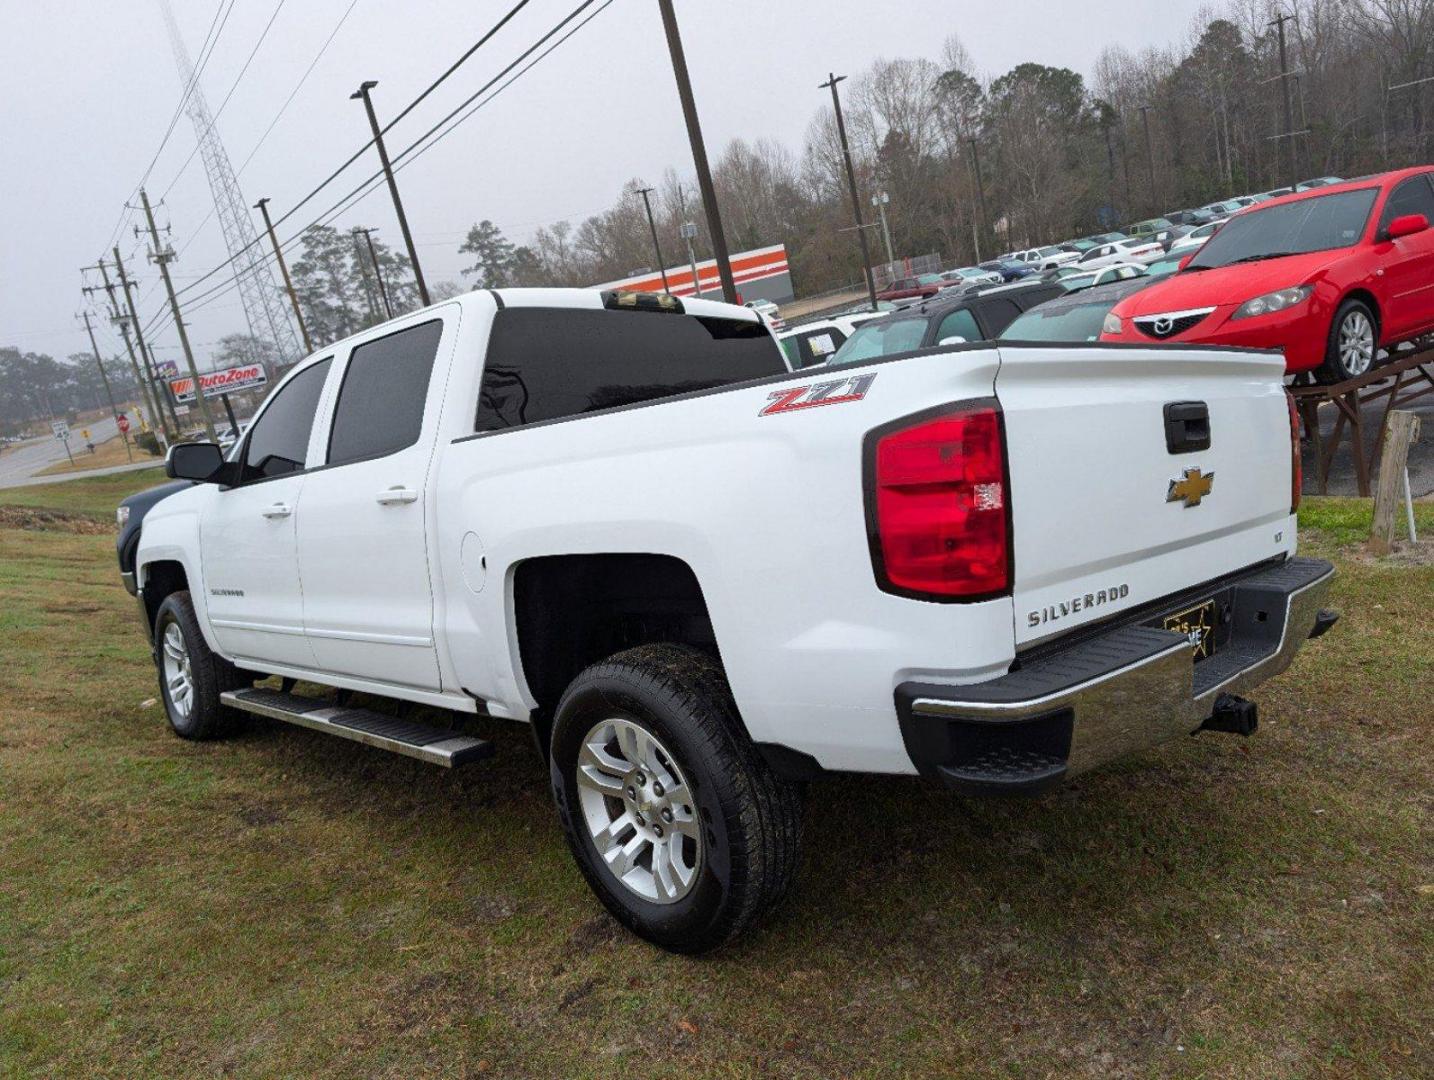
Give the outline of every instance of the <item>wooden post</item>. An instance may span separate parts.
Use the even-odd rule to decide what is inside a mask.
[[[1418,416],[1410,411],[1396,410],[1388,415],[1384,448],[1379,465],[1379,473],[1374,498],[1373,526],[1369,546],[1372,553],[1382,556],[1390,551],[1394,540],[1396,511],[1403,493],[1403,480],[1411,447],[1418,438],[1420,423]]]

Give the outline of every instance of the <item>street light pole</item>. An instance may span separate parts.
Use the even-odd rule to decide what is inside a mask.
[[[1137,107],[1142,116],[1147,154],[1147,161],[1150,205],[1149,209],[1154,212],[1158,204],[1153,156],[1153,146],[1148,115],[1152,107],[1146,103]]]
[[[269,198],[264,196],[255,204],[255,208],[261,211],[265,226],[279,266],[286,291],[291,302],[292,307],[304,345],[306,354],[314,351],[293,284],[267,209]]]
[[[407,249],[422,305],[426,307],[432,303],[421,269],[418,257],[398,190],[370,94],[371,89],[378,85],[377,81],[369,80],[362,83],[350,99],[361,99],[364,103],[381,163],[394,204],[397,218]]]
[[[693,244],[693,240],[697,235],[697,227],[695,223],[688,222],[681,225],[679,229],[680,236],[684,239],[686,245],[693,284],[694,296],[698,298],[702,298],[702,291]]]
[[[660,245],[650,202],[650,193],[656,189],[650,188],[641,188],[637,192],[642,198],[644,205],[663,286],[664,292],[670,295],[671,293],[665,267],[665,262]]]
[[[979,145],[977,140],[974,136],[968,138],[967,142],[971,149],[973,169],[978,198],[978,207],[980,218],[980,228],[975,241],[975,254],[977,263],[981,262],[979,235],[985,233],[988,228],[988,221],[984,193],[984,188],[979,155]]]
[[[829,81],[819,85],[819,89],[830,89],[832,98],[839,139],[841,146],[849,187],[857,235],[861,251],[862,262],[872,310],[877,310],[878,304],[865,231],[861,213],[859,196],[837,86],[846,76],[838,77],[829,72]]]
[[[725,301],[734,304],[739,301],[730,263],[730,259],[700,125],[672,0],[658,0],[682,108],[692,150],[697,178],[708,221],[709,234]]]
[[[888,192],[883,191],[871,197],[871,202],[878,210],[889,266],[894,265],[895,261],[892,243],[887,220],[886,207],[890,201]]]

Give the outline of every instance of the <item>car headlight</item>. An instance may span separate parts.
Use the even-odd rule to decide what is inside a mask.
[[[1121,318],[1113,312],[1108,312],[1103,319],[1102,334],[1120,334],[1123,328]]]
[[[126,505],[122,505],[116,508],[116,519],[118,528],[122,530],[127,524],[130,512],[130,508]]]
[[[1308,298],[1313,290],[1312,284],[1278,290],[1252,299],[1239,306],[1231,319],[1238,319],[1263,315],[1284,310],[1302,302]]]

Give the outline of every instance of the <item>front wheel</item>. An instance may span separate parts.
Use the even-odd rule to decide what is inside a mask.
[[[1316,380],[1324,384],[1334,384],[1358,377],[1368,372],[1374,364],[1378,348],[1378,333],[1376,320],[1368,305],[1358,299],[1348,299],[1340,305],[1332,322],[1328,338],[1324,363],[1315,372]]]
[[[190,595],[187,591],[176,591],[165,598],[156,616],[154,631],[154,654],[159,676],[161,695],[172,730],[180,737],[193,740],[216,739],[231,733],[241,715],[221,704],[220,693],[245,685],[247,680],[237,668],[210,650],[199,626]]]
[[[663,948],[682,953],[706,952],[732,939],[783,897],[795,876],[800,836],[800,797],[796,786],[776,778],[744,733],[720,663],[698,650],[660,643],[627,650],[588,668],[573,681],[558,706],[553,726],[550,767],[553,790],[567,841],[589,885],[613,915],[636,934]]]

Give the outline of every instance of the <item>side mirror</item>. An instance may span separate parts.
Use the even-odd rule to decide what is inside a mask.
[[[1429,228],[1429,221],[1423,213],[1412,213],[1397,217],[1391,221],[1386,230],[1386,239],[1393,240],[1424,231]]]
[[[208,442],[176,443],[170,447],[165,459],[165,471],[167,476],[173,479],[184,479],[199,482],[218,482],[218,475],[224,463],[222,451],[217,444]]]
[[[939,340],[938,346],[954,345],[967,343],[967,339],[962,336],[950,336]]]

